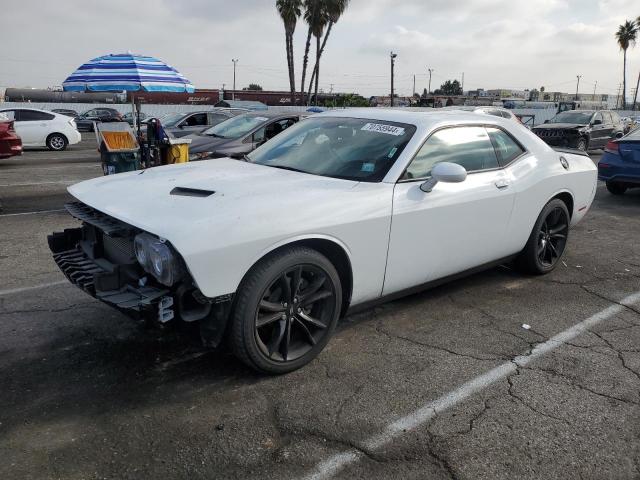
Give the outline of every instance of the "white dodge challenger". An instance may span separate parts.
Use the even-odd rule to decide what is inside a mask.
[[[203,343],[215,347],[225,338],[239,358],[251,367],[264,372],[285,373],[305,365],[325,347],[340,317],[353,309],[429,287],[463,274],[510,261],[528,274],[544,274],[555,268],[566,247],[569,229],[584,217],[595,195],[597,171],[589,157],[579,152],[553,150],[523,126],[502,118],[453,111],[429,113],[374,109],[331,111],[299,122],[245,157],[246,161],[219,159],[156,168],[93,179],[68,188],[77,201],[65,206],[83,225],[48,236],[54,259],[69,280],[90,294],[134,317],[160,322],[199,322]]]

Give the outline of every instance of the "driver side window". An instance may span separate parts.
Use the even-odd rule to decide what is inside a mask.
[[[449,162],[461,165],[469,172],[473,172],[498,168],[498,161],[491,141],[484,127],[453,127],[437,131],[430,136],[411,162],[405,174],[404,179],[420,179],[429,177],[434,165],[441,162]]]
[[[252,140],[254,143],[260,143],[264,141],[265,139],[265,127],[264,127],[262,128],[253,133]]]

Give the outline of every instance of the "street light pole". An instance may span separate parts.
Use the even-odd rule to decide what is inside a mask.
[[[391,51],[390,53],[391,69],[391,89],[390,106],[393,107],[394,105],[394,71],[395,59],[398,55]]]
[[[578,96],[579,86],[580,80],[582,76],[581,75],[577,75],[577,80],[576,93],[575,98],[576,102],[578,100]]]
[[[430,68],[428,69],[429,75],[428,92],[426,93],[431,94],[431,82],[433,69]]]
[[[232,100],[235,100],[236,82],[236,65],[238,61],[238,59],[232,59],[233,65],[233,87]]]

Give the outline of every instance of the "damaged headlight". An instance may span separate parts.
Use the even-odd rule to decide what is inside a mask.
[[[172,286],[183,276],[184,272],[181,261],[166,241],[153,236],[147,233],[141,233],[136,236],[134,240],[135,255],[139,263],[145,271],[154,276],[158,282],[168,286]]]

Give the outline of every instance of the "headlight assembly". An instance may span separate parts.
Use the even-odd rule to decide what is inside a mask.
[[[168,286],[175,284],[182,276],[184,272],[182,265],[178,256],[173,251],[169,244],[165,241],[157,238],[147,233],[141,233],[135,237],[134,242],[135,253],[137,260],[144,270],[154,276],[158,282]]]

